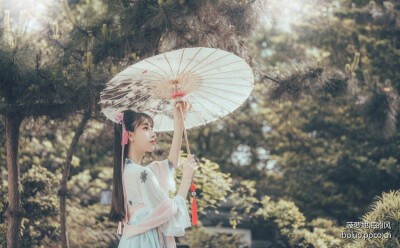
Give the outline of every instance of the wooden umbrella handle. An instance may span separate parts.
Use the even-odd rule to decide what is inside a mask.
[[[194,183],[194,179],[192,179],[192,184],[190,188],[190,189],[192,192],[193,199],[192,202],[192,225],[197,225],[198,223],[197,206],[195,198],[196,192],[195,193],[196,187]],[[187,136],[186,129],[184,125],[184,117],[182,109],[182,101],[180,95],[178,99],[179,101],[179,111],[183,128],[186,145],[187,150],[187,154],[190,155],[190,151],[189,144]],[[198,164],[199,162],[199,161],[195,155],[194,157],[195,160]]]
[[[179,109],[180,117],[184,133],[185,141],[188,155],[192,154],[190,152],[189,144],[187,136],[186,129],[184,123],[184,118],[181,103],[182,105],[182,102],[180,98],[179,100],[180,104],[178,105]]]
[[[183,112],[181,106],[182,102],[180,105],[179,103],[179,113],[181,117],[181,120],[184,133],[185,141],[188,155],[192,153],[190,153],[189,142],[187,136],[186,127],[185,129],[184,123]],[[196,155],[194,155],[195,162],[199,164],[200,162],[200,161]],[[181,100],[180,101],[181,103]],[[189,109],[190,111],[190,108]]]

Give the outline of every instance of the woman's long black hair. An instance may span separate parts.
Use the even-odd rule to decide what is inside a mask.
[[[122,124],[114,124],[115,138],[114,148],[113,177],[112,198],[111,209],[109,216],[111,221],[122,221],[125,217],[125,208],[122,181],[122,169],[121,167],[122,147],[121,143],[122,139]],[[153,127],[153,119],[148,115],[144,113],[138,113],[134,111],[130,110],[126,110],[122,112],[124,113],[123,121],[125,125],[126,130],[134,132],[135,129],[147,119]],[[129,142],[128,140],[128,144],[124,146],[124,162],[126,158],[128,153]]]

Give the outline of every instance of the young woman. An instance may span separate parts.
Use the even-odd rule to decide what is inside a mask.
[[[153,152],[156,136],[153,130],[153,120],[149,115],[128,110],[123,112],[119,117],[119,124],[115,124],[115,145],[112,202],[110,220],[119,221],[119,234],[123,233],[118,248],[132,247],[139,248],[167,248],[176,247],[174,236],[183,236],[186,228],[191,226],[185,200],[196,168],[196,164],[193,155],[189,155],[187,160],[183,165],[183,171],[182,180],[176,196],[172,199],[168,196],[168,191],[175,191],[174,171],[177,167],[182,139],[183,128],[177,106],[174,106],[174,134],[172,144],[168,158],[162,161],[155,161],[146,166],[140,165],[145,152]],[[187,103],[182,104],[184,116],[187,112]],[[121,222],[124,222],[123,232],[121,232]]]

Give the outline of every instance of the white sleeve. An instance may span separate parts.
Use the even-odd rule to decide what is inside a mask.
[[[153,171],[153,172],[158,180],[160,186],[168,191],[172,191],[175,192],[176,190],[176,185],[174,176],[175,172],[175,169],[172,163],[169,162],[168,159],[166,159],[162,161],[155,161],[147,166]]]
[[[150,212],[155,211],[159,211],[159,215],[162,215],[166,213],[170,214],[164,223],[160,223],[161,227],[161,231],[167,236],[183,236],[185,232],[184,229],[191,225],[189,215],[187,210],[186,203],[182,196],[176,195],[173,199],[169,198],[165,190],[161,188],[156,177],[153,172],[150,168],[144,167],[140,173],[140,181],[142,194],[145,206],[149,208]]]
[[[184,236],[185,232],[185,228],[190,227],[191,225],[190,218],[187,210],[186,203],[185,199],[180,195],[175,195],[174,200],[177,205],[177,211],[176,215],[167,222],[162,225],[161,226],[161,231],[167,236]]]

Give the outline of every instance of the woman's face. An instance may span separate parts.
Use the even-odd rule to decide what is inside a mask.
[[[137,126],[134,132],[129,132],[128,136],[130,144],[134,144],[135,148],[141,150],[145,152],[152,152],[154,149],[156,136],[152,129],[152,128],[148,119],[146,119],[138,126]]]

